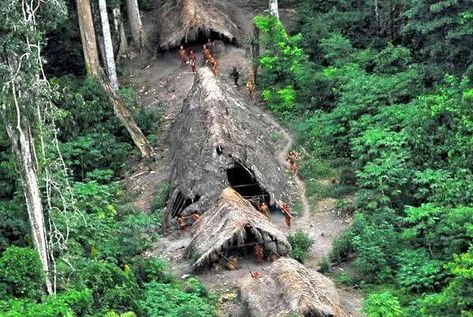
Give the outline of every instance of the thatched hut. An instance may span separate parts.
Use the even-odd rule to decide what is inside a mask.
[[[183,43],[192,42],[203,36],[208,37],[224,39],[230,42],[238,42],[240,32],[235,19],[234,20],[230,5],[232,1],[208,0],[171,0],[165,2],[159,11],[157,20],[160,40],[159,41],[161,48],[166,49],[177,47]]]
[[[246,100],[244,96],[233,87],[214,75],[209,69],[203,68],[198,71],[193,87],[184,102],[184,106],[174,121],[170,138],[171,165],[171,193],[166,212],[166,221],[169,225],[171,220],[181,215],[190,215],[195,209],[204,212],[211,208],[225,188],[232,187],[246,199],[255,203],[263,199],[270,205],[278,201],[290,202],[289,187],[285,173],[286,169],[275,159],[276,145],[272,136],[277,129],[258,107]]]
[[[225,261],[231,254],[236,252],[243,253],[247,250],[252,253],[256,244],[260,244],[263,247],[266,258],[271,255],[284,256],[290,251],[291,247],[284,235],[269,222],[267,218],[254,208],[248,201],[244,199],[233,189],[227,188],[222,193],[215,206],[208,210],[194,226],[192,232],[192,240],[188,248],[188,256],[197,258],[194,264],[194,268],[201,268],[220,261]]]
[[[281,317],[285,316],[324,317],[345,317],[349,315],[341,308],[339,295],[332,281],[323,275],[315,271],[308,269],[297,261],[289,258],[281,258],[276,261],[270,266],[269,271],[265,272],[260,279],[256,280],[248,281],[240,287],[240,295],[244,308],[241,316],[250,317]]]

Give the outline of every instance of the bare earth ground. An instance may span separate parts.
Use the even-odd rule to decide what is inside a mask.
[[[164,113],[158,134],[158,141],[156,145],[157,161],[152,163],[141,163],[134,167],[124,183],[130,196],[136,197],[134,204],[142,210],[149,212],[160,183],[170,178],[169,145],[169,138],[171,124],[182,107],[183,102],[193,83],[194,75],[190,71],[190,67],[181,70],[176,50],[162,54],[142,54],[134,57],[126,63],[122,84],[133,86],[137,90],[140,105],[152,109],[161,109]],[[288,170],[287,177],[292,180],[295,197],[301,201],[302,207],[301,215],[295,217],[293,227],[289,229],[284,222],[283,215],[273,214],[272,221],[285,235],[300,229],[308,233],[315,243],[310,252],[310,257],[305,264],[308,268],[317,269],[319,261],[330,252],[332,242],[345,231],[351,222],[351,218],[340,218],[335,211],[335,200],[330,198],[320,201],[312,211],[305,195],[305,184],[297,177],[292,177]],[[269,268],[270,262],[259,264],[249,259],[244,259],[239,262],[240,269],[233,271],[217,268],[199,274],[198,278],[211,290],[221,295],[220,316],[231,316],[239,303],[234,299],[239,282],[250,279],[249,271],[257,271],[263,274]],[[184,251],[190,241],[190,233],[174,229],[161,237],[152,253],[169,261],[174,272],[179,276],[193,275],[192,268],[188,260],[184,258]],[[233,66],[237,66],[241,74],[239,87],[234,87],[247,97],[245,75],[248,64],[248,60],[243,49],[227,45],[224,53],[218,57],[222,79],[231,82],[229,74]],[[279,150],[275,158],[286,167],[286,155],[293,145],[293,138],[267,112],[264,119],[272,123],[282,137],[278,140]],[[353,316],[360,316],[362,294],[354,289],[339,290],[345,309]],[[150,17],[144,19],[152,22]],[[197,65],[201,65],[199,59]]]

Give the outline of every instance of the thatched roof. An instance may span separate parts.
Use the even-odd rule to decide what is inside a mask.
[[[158,20],[157,20],[160,37],[160,47],[166,49],[177,47],[183,42],[193,41],[199,37],[199,33],[209,35],[213,32],[231,41],[237,41],[239,32],[239,29],[233,17],[229,5],[232,1],[210,0],[168,0],[161,8],[158,14]]]
[[[206,212],[200,220],[194,226],[192,233],[192,240],[188,248],[188,252],[189,256],[193,256],[198,255],[197,261],[193,265],[196,269],[218,261],[226,254],[229,249],[244,247],[248,242],[248,236],[251,235],[253,239],[256,239],[255,243],[261,243],[265,251],[265,255],[275,254],[281,256],[287,255],[291,248],[284,235],[277,229],[258,211],[246,200],[241,197],[237,192],[230,188],[226,188],[222,193],[215,206]]]
[[[303,316],[332,317],[345,317],[349,315],[341,308],[339,295],[332,281],[323,275],[315,271],[308,269],[297,261],[289,258],[281,258],[274,262],[270,267],[269,271],[263,273],[262,277],[257,280],[249,281],[241,287],[240,292],[242,302],[245,307],[244,317],[268,317],[287,316],[296,313]]]
[[[270,136],[279,131],[257,106],[248,101],[241,92],[235,91],[235,87],[214,76],[208,68],[201,68],[196,77],[194,84],[185,101],[182,109],[175,119],[171,131],[170,142],[171,162],[171,194],[166,213],[166,223],[180,214],[188,215],[194,210],[205,211],[211,208],[225,188],[232,186],[246,198],[258,199],[259,195],[269,202],[282,201],[290,203],[289,187],[285,173],[286,167],[280,165],[275,157],[277,151],[275,140]]]

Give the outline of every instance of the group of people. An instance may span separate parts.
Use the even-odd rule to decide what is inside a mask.
[[[293,217],[289,209],[289,208],[288,204],[284,203],[282,204],[278,204],[279,209],[283,214],[285,218],[286,225],[291,228],[292,224]],[[259,205],[259,210],[263,215],[267,217],[270,222],[271,220],[271,215],[270,210],[268,205],[265,201],[261,201]]]
[[[220,73],[218,68],[219,64],[213,53],[213,49],[214,45],[210,38],[207,42],[204,46],[203,44],[202,53],[202,66],[208,64],[216,76]],[[197,56],[195,51],[192,49],[186,49],[182,44],[179,49],[179,57],[182,69],[188,64],[190,64],[191,69],[194,74],[196,71]],[[254,71],[251,67],[248,73],[248,77],[246,85],[249,95],[252,101],[256,101],[256,80]],[[239,86],[240,73],[234,65],[230,74],[233,79],[235,85]]]
[[[203,58],[202,61],[202,65],[209,64],[210,67],[215,75],[218,75],[219,71],[218,70],[218,62],[214,56],[213,51],[213,42],[209,38],[207,42],[204,46],[203,44],[202,53]],[[192,49],[188,50],[181,44],[179,51],[179,58],[181,63],[181,67],[185,67],[188,64],[190,64],[192,72],[196,72],[196,67],[197,59],[196,52]]]
[[[199,221],[200,221],[201,217],[200,212],[197,210],[195,210],[192,214],[188,216],[184,216],[180,215],[177,219],[177,222],[181,231],[185,231],[187,228],[192,226]]]

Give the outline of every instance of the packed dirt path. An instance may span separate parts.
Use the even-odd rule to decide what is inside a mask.
[[[289,152],[293,147],[294,143],[294,139],[284,128],[280,126],[278,122],[271,117],[269,117],[269,120],[272,124],[280,129],[280,132],[286,140],[286,144],[282,150],[278,153],[277,158],[280,164],[288,169],[289,169],[289,164],[287,160],[287,156]],[[299,198],[301,202],[302,206],[302,213],[299,217],[300,221],[307,220],[310,216],[310,206],[306,196],[306,190],[304,182],[301,180],[297,174],[293,175],[297,190]]]
[[[154,149],[157,154],[157,161],[150,163],[140,163],[131,171],[129,176],[124,182],[137,207],[147,212],[151,211],[152,202],[162,183],[170,179],[169,138],[172,123],[182,107],[184,100],[192,86],[195,75],[187,68],[181,68],[175,50],[156,56],[136,56],[127,63],[122,80],[124,84],[133,86],[137,92],[140,105],[151,110],[159,110],[162,114],[161,120]],[[272,223],[287,235],[299,230],[306,232],[316,242],[310,251],[310,256],[305,264],[308,268],[317,269],[319,261],[330,252],[332,242],[346,230],[351,219],[339,217],[335,212],[335,199],[325,199],[312,209],[305,195],[305,184],[298,176],[290,174],[286,159],[287,155],[294,145],[293,137],[275,121],[271,113],[262,109],[263,119],[274,127],[271,133],[278,134],[276,158],[282,167],[287,169],[287,179],[293,189],[294,200],[300,200],[302,208],[301,214],[295,217],[293,227],[287,228],[282,214],[272,214]],[[220,316],[231,316],[239,305],[235,299],[239,283],[251,278],[249,272],[259,271],[262,275],[272,263],[266,262],[259,264],[249,259],[242,259],[239,264],[240,270],[230,271],[220,267],[197,274],[198,278],[212,291],[220,296]],[[161,257],[167,260],[178,277],[185,278],[195,274],[189,260],[185,258],[185,250],[191,239],[190,232],[182,232],[175,228],[162,235],[151,254]],[[250,101],[245,86],[245,75],[249,60],[243,49],[227,45],[224,51],[219,57],[221,79],[231,83],[232,79],[229,75],[234,65],[241,71],[240,84],[234,88]],[[360,311],[362,296],[357,291],[340,289],[340,296],[347,312],[354,316],[360,316]]]

